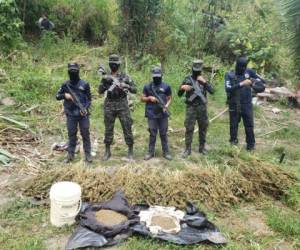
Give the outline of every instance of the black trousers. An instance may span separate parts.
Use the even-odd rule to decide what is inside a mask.
[[[156,137],[159,130],[160,140],[161,138],[162,151],[165,153],[169,152],[168,141],[167,135],[168,129],[168,117],[165,117],[163,118],[152,119],[148,118],[148,129],[150,134],[149,137],[149,153],[150,153],[154,154],[156,141]]]
[[[236,106],[236,105],[231,104],[229,107],[230,125],[230,142],[235,143],[239,142],[238,141],[238,129],[240,121],[243,120],[245,131],[247,147],[251,148],[255,146],[254,124],[253,110],[252,103],[248,103],[250,104],[241,104],[240,109],[239,111]]]
[[[89,129],[90,125],[89,117],[88,116],[82,117],[84,116],[73,116],[67,115],[67,125],[69,141],[68,149],[68,153],[74,155],[76,146],[78,126],[80,126],[79,127],[83,142],[83,147],[86,155],[91,153],[91,146]]]

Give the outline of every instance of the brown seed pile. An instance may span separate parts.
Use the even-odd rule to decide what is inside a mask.
[[[119,224],[128,220],[126,216],[120,213],[116,212],[112,210],[103,209],[101,210],[100,210],[95,213],[97,221],[102,224],[106,226],[111,227]]]
[[[169,230],[177,228],[173,218],[165,216],[160,215],[156,215],[151,218],[151,226],[158,226],[162,228],[164,230]]]
[[[278,166],[253,158],[246,162],[234,157],[223,170],[217,167],[187,166],[186,170],[178,171],[172,171],[158,169],[144,168],[121,167],[115,172],[111,174],[104,170],[98,170],[79,167],[70,167],[54,169],[44,172],[25,183],[25,190],[23,187],[23,193],[28,196],[33,196],[41,199],[48,198],[49,191],[52,184],[58,181],[73,181],[80,184],[83,192],[82,196],[83,200],[93,202],[101,202],[110,199],[117,190],[123,190],[130,204],[143,203],[166,206],[175,206],[181,208],[185,207],[186,201],[201,202],[211,209],[218,210],[222,210],[227,207],[242,201],[249,201],[266,196],[272,197],[277,199],[287,194],[287,190],[296,183],[296,177],[291,173]]]

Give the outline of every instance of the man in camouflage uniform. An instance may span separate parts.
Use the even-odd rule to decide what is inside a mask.
[[[105,142],[105,152],[103,158],[104,161],[106,161],[110,158],[111,154],[110,147],[113,141],[115,120],[118,116],[122,127],[125,140],[128,147],[128,158],[131,159],[133,158],[133,145],[134,143],[132,131],[132,119],[131,117],[127,99],[127,93],[128,91],[135,94],[137,92],[136,87],[134,83],[128,75],[123,74],[119,72],[119,68],[121,63],[120,59],[118,55],[113,54],[109,56],[109,66],[112,73],[104,75],[99,86],[98,91],[101,94],[108,93],[104,102],[104,113],[105,135],[104,144]]]
[[[206,135],[207,130],[209,121],[208,120],[206,102],[206,92],[213,94],[213,88],[211,84],[201,76],[202,70],[203,61],[199,60],[194,60],[192,67],[192,75],[187,76],[183,81],[179,89],[178,94],[179,98],[186,92],[186,111],[185,126],[186,130],[185,135],[185,149],[182,155],[183,158],[185,158],[191,154],[191,148],[195,124],[197,120],[199,130],[199,152],[202,154],[206,154],[207,150],[205,149]]]

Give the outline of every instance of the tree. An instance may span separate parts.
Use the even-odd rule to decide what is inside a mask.
[[[120,26],[121,30],[120,35],[121,46],[128,48],[129,52],[132,53],[137,51],[143,54],[155,38],[155,29],[161,6],[161,0],[119,0],[120,12],[121,10]]]

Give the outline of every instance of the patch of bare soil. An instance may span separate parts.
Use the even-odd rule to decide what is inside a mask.
[[[255,236],[260,238],[268,236],[272,236],[274,234],[272,230],[267,226],[265,216],[262,211],[258,210],[258,209],[251,205],[252,206],[246,206],[242,208],[236,212],[231,212],[225,217],[220,220],[219,224],[224,226],[227,232],[229,232],[233,234],[230,236],[237,240],[240,240],[246,237],[247,233],[251,233]]]
[[[64,236],[59,236],[50,238],[45,241],[44,244],[47,250],[65,250],[65,248],[69,238],[69,235],[62,235]]]
[[[266,223],[266,219],[264,214],[262,211],[258,210],[253,206],[250,206],[243,209],[243,214],[244,212],[247,216],[246,221],[245,219],[245,224],[249,229],[249,230],[253,232],[255,236],[261,237],[262,236],[266,236],[273,235],[273,233]]]
[[[283,239],[278,242],[267,247],[265,250],[293,250],[297,248],[292,244],[288,242]]]
[[[9,189],[12,188],[13,183],[16,181],[16,177],[15,177],[11,174],[10,174],[8,170],[0,168],[0,207],[1,207],[14,199],[12,197],[9,193]]]

